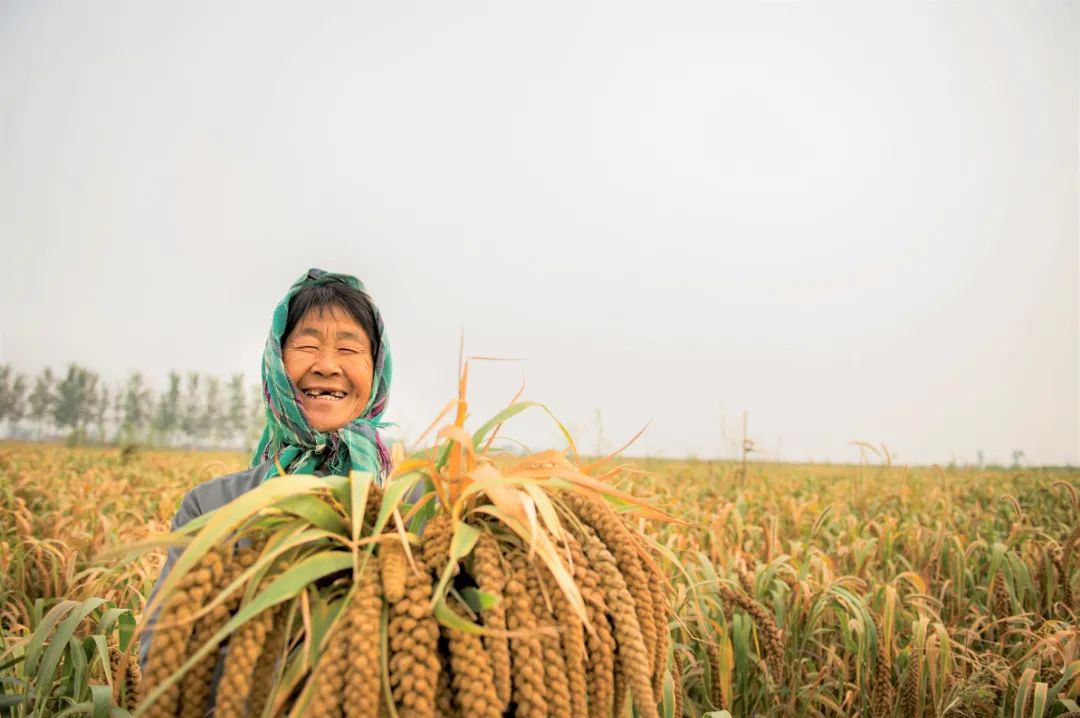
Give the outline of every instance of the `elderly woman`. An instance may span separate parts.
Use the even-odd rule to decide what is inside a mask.
[[[294,284],[275,310],[262,361],[262,386],[267,424],[249,469],[212,479],[187,492],[171,525],[174,531],[195,518],[229,502],[272,477],[284,474],[347,475],[350,470],[370,471],[382,480],[390,470],[390,457],[378,433],[388,399],[392,370],[391,356],[381,316],[360,282],[352,276],[311,269]],[[152,600],[182,550],[171,549],[149,600]],[[153,618],[141,634],[140,661],[144,667],[151,643]]]

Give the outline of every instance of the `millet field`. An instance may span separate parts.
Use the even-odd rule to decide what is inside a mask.
[[[0,444],[0,715],[200,715],[215,647],[225,633],[259,647],[240,668],[226,666],[216,715],[351,715],[750,716],[1080,716],[1080,633],[1076,551],[1080,535],[1077,470],[749,464],[700,461],[593,461],[552,451],[542,462],[485,455],[471,439],[446,430],[440,450],[401,463],[435,481],[428,500],[398,505],[406,491],[354,479],[326,490],[312,484],[302,496],[268,497],[220,530],[251,538],[247,557],[215,548],[205,523],[203,553],[192,552],[188,575],[176,577],[176,595],[191,599],[194,630],[179,617],[158,632],[176,639],[172,665],[153,664],[140,676],[133,637],[165,555],[159,542],[184,493],[199,482],[247,466],[243,454]],[[415,519],[426,513],[431,528],[417,533]],[[231,681],[233,706],[223,706],[224,684]],[[435,503],[461,508],[453,514],[433,511]],[[200,570],[208,588],[194,599]],[[620,491],[609,496],[591,482]]]

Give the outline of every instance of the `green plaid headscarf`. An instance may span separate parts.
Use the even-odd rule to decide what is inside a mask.
[[[326,433],[314,431],[298,404],[299,390],[288,377],[283,364],[281,343],[291,300],[302,288],[339,281],[363,292],[365,286],[353,276],[311,269],[294,283],[287,294],[274,310],[271,330],[265,346],[262,364],[262,390],[267,423],[252,460],[252,467],[274,458],[280,469],[270,472],[266,478],[278,475],[281,469],[290,474],[310,474],[319,468],[333,475],[347,475],[350,470],[371,471],[379,482],[388,475],[391,467],[390,456],[377,430],[385,425],[381,420],[387,404],[392,374],[391,354],[382,319],[377,307],[372,303],[377,334],[378,351],[374,361],[372,390],[368,403],[360,417],[336,431]]]

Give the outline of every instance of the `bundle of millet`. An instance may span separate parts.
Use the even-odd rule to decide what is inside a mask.
[[[358,718],[392,712],[401,718],[456,716],[543,718],[609,718],[626,714],[629,701],[642,718],[659,716],[663,681],[679,670],[669,665],[668,628],[672,621],[667,579],[645,536],[612,503],[660,518],[646,503],[588,474],[557,451],[523,457],[487,455],[477,448],[496,421],[470,438],[461,428],[463,402],[454,426],[441,431],[442,445],[403,460],[381,486],[371,474],[342,477],[285,476],[268,481],[245,496],[241,507],[225,506],[219,519],[184,529],[193,547],[182,561],[188,569],[176,579],[156,639],[144,715],[168,717],[195,715],[206,699],[215,658],[209,646],[228,638],[230,646],[217,697],[218,718],[255,714]],[[242,567],[221,561],[229,537],[252,530],[271,537]],[[234,586],[227,600],[215,597],[227,586]],[[248,576],[250,585],[236,586],[239,576]]]

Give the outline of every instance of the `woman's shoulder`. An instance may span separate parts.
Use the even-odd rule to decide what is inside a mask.
[[[198,485],[187,492],[173,521],[173,530],[198,517],[228,503],[236,498],[260,485],[273,467],[273,459],[237,472],[216,477]]]

